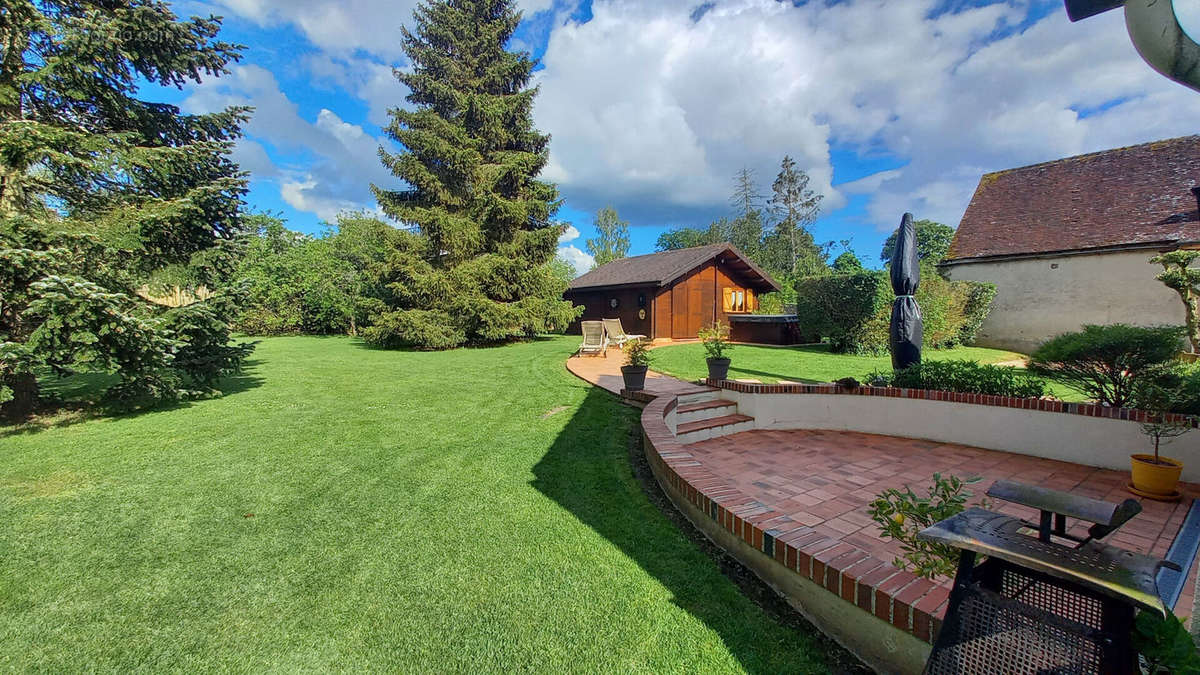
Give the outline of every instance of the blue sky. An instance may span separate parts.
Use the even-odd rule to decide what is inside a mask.
[[[924,0],[779,3],[772,0],[718,0],[707,2],[608,0],[518,0],[526,16],[511,46],[529,50],[542,61],[534,81],[542,88],[534,115],[540,129],[553,135],[551,161],[542,177],[557,183],[565,201],[560,216],[579,236],[562,241],[562,256],[585,268],[593,211],[611,204],[631,223],[632,254],[651,253],[657,235],[669,227],[704,224],[727,214],[732,173],[749,166],[766,194],[783,155],[791,155],[825,197],[823,215],[813,228],[817,241],[846,241],[868,263],[876,263],[880,244],[904,211],[956,225],[982,173],[1101,149],[1197,132],[1200,97],[1150,71],[1127,42],[1119,10],[1071,25],[1057,0],[988,3]],[[410,21],[414,0],[188,0],[175,3],[178,13],[224,15],[224,38],[247,46],[231,75],[162,97],[197,111],[244,103],[258,108],[237,157],[252,175],[250,206],[282,214],[293,228],[314,233],[341,209],[375,209],[368,183],[401,186],[383,171],[374,152],[380,145],[396,150],[382,133],[389,107],[404,106],[404,91],[389,71],[407,66],[399,46],[399,26]]]

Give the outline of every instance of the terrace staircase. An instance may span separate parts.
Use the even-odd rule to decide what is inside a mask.
[[[738,413],[737,403],[721,398],[721,389],[707,388],[702,391],[681,394],[677,396],[676,415],[676,439],[683,444],[688,444],[750,430],[755,429],[754,418]]]

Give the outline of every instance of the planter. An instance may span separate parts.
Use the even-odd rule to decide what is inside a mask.
[[[727,379],[730,362],[730,358],[723,358],[719,359],[713,358],[707,358],[706,360],[708,367],[708,378],[714,380],[723,380]]]
[[[648,366],[641,366],[628,365],[620,367],[624,380],[624,388],[629,391],[638,391],[644,389],[645,382]]]
[[[1159,456],[1159,464],[1156,465],[1153,454],[1132,454],[1131,459],[1131,470],[1132,480],[1131,489],[1134,493],[1147,498],[1168,501],[1178,499],[1180,495],[1176,488],[1183,466],[1178,460]]]

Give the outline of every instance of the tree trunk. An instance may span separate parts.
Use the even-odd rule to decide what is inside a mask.
[[[13,399],[0,406],[0,418],[12,421],[19,421],[28,417],[33,411],[38,400],[39,388],[36,377],[31,373],[18,373],[5,377],[4,383],[13,390]]]
[[[1197,316],[1197,298],[1195,292],[1188,292],[1184,297],[1186,324],[1189,339],[1193,352],[1200,352],[1200,317]]]

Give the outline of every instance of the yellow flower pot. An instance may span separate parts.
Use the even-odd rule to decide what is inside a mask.
[[[1155,463],[1154,454],[1132,454],[1131,458],[1132,490],[1135,494],[1152,499],[1163,500],[1172,500],[1180,498],[1176,488],[1183,466],[1180,461],[1159,455],[1159,463]]]

